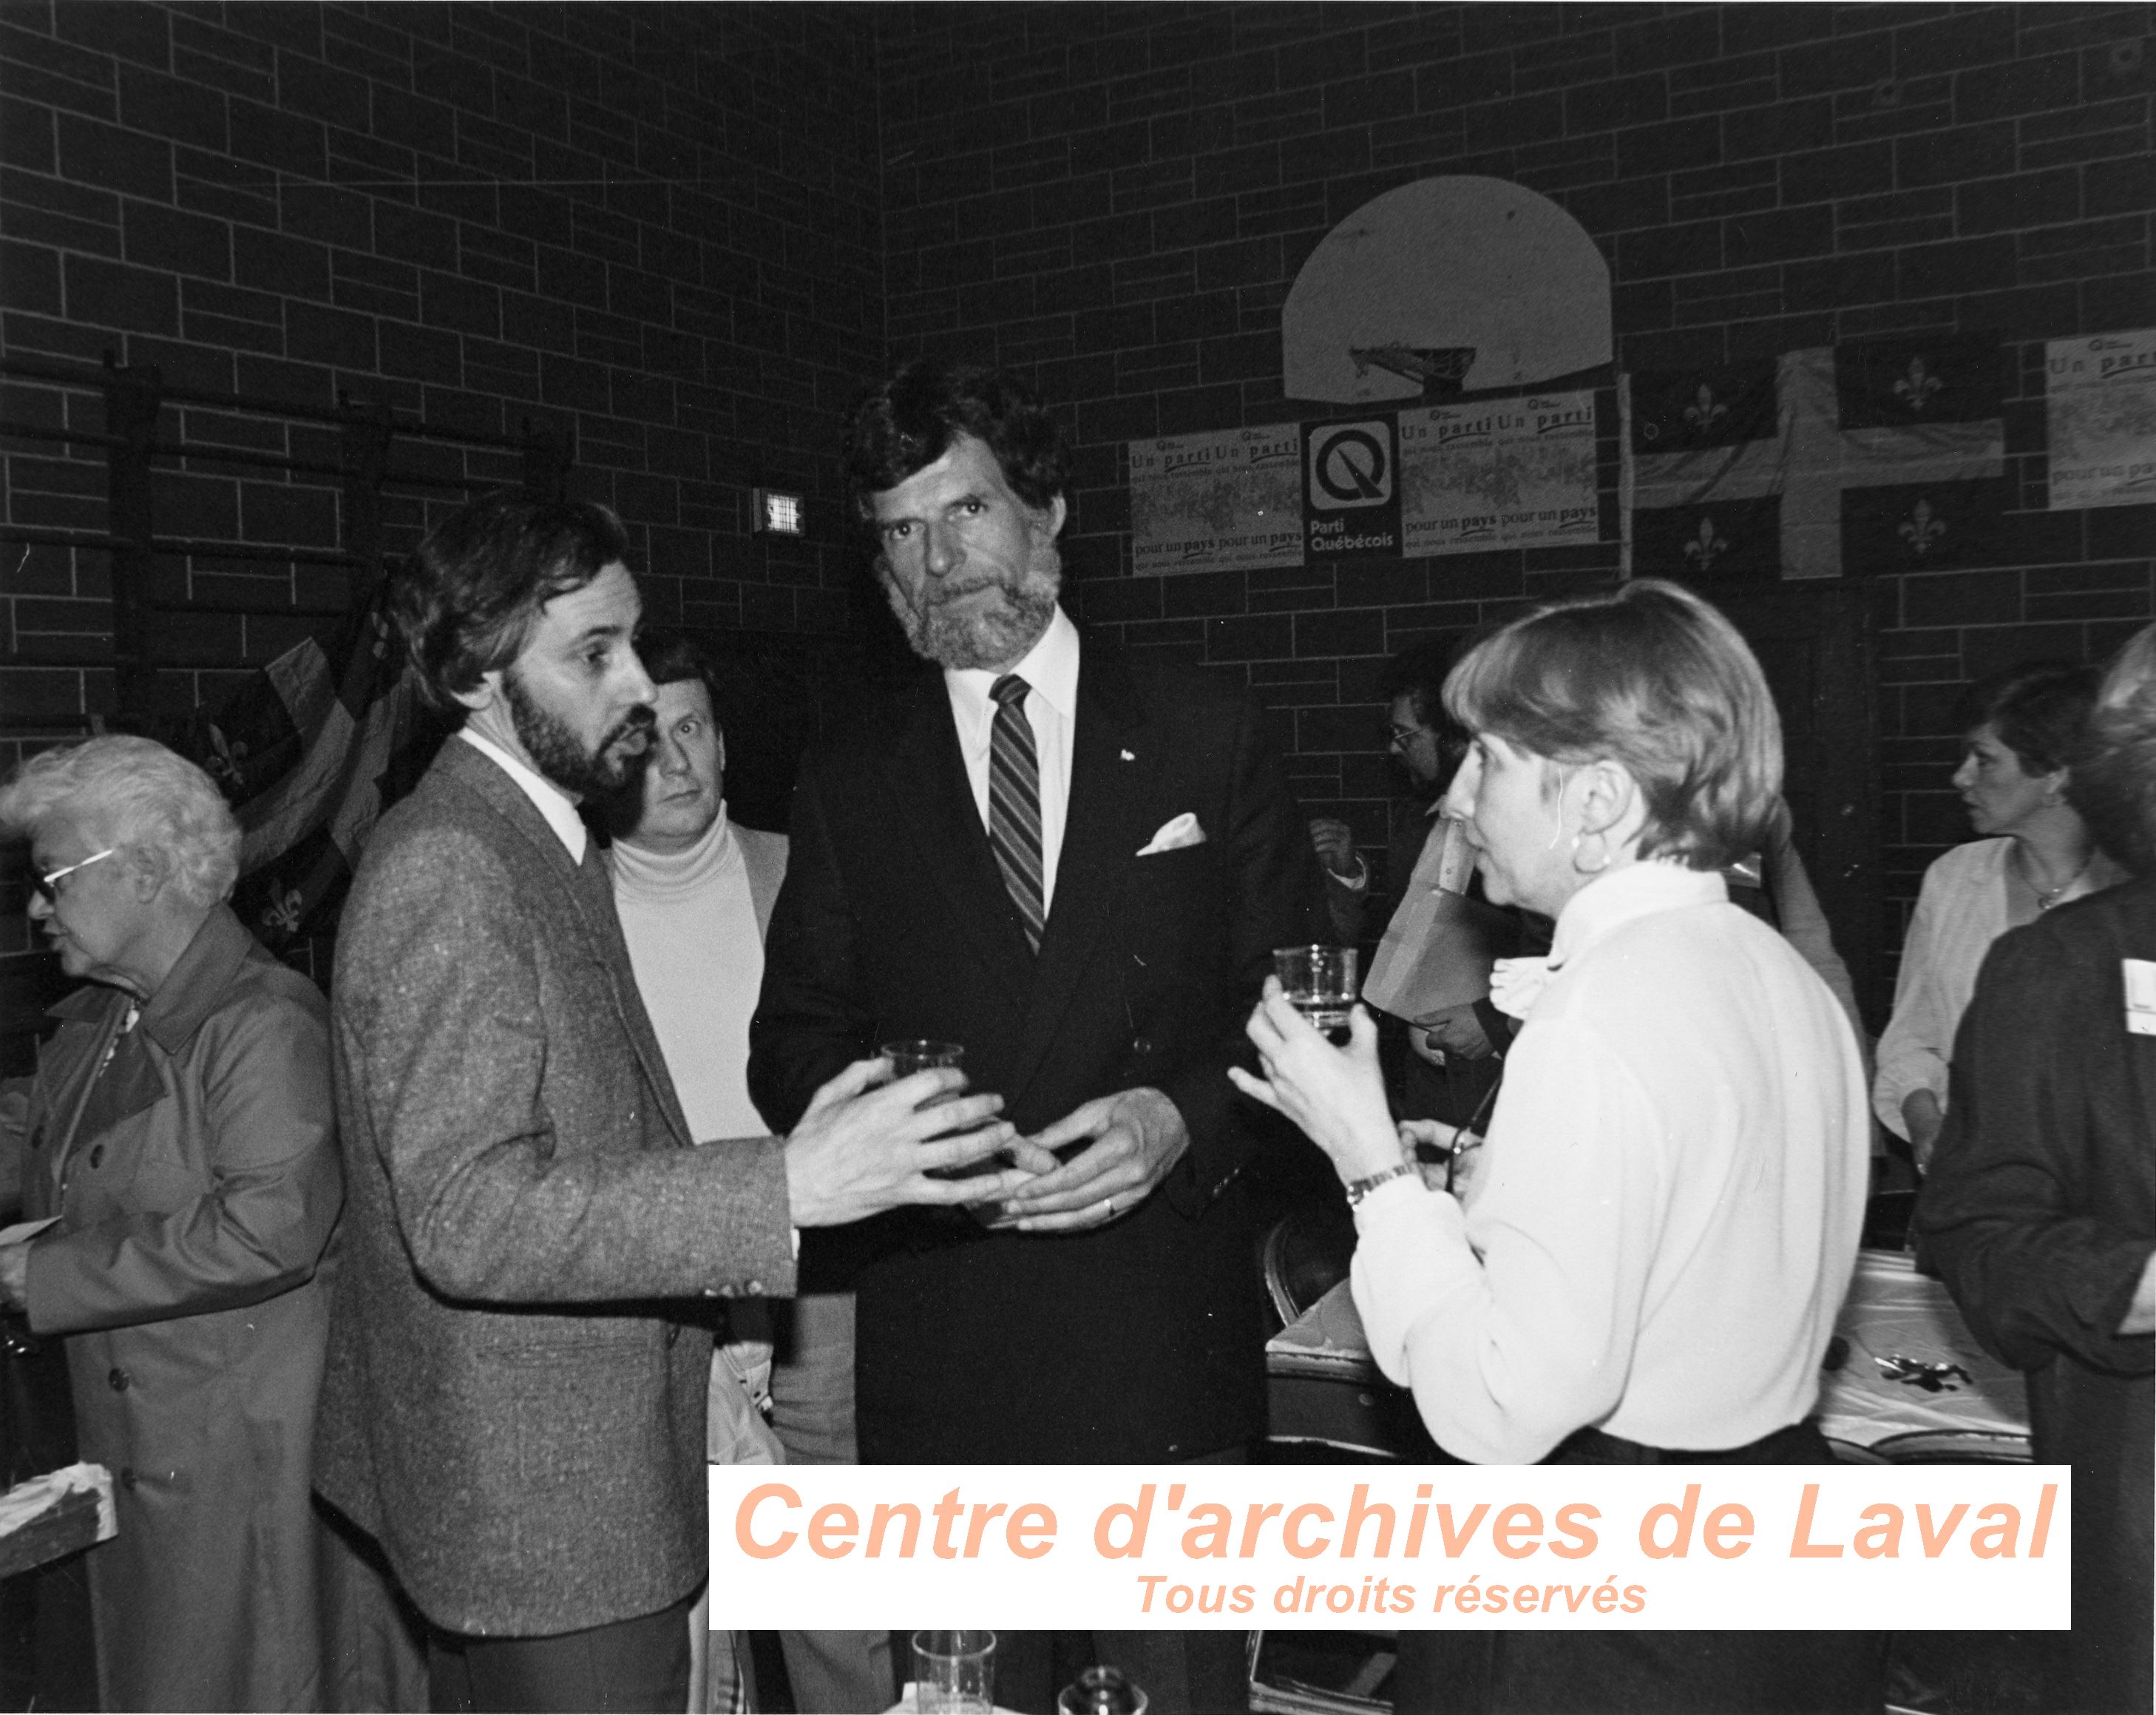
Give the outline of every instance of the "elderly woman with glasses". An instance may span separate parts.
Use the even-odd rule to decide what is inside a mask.
[[[1864,1069],[1849,1021],[1830,991],[1783,937],[1729,899],[1720,867],[1762,845],[1776,812],[1783,767],[1779,721],[1755,658],[1725,618],[1680,588],[1645,580],[1518,618],[1473,649],[1446,681],[1445,706],[1474,736],[1449,806],[1467,821],[1489,896],[1556,919],[1550,957],[1501,969],[1498,1004],[1522,1019],[1474,1178],[1460,1197],[1431,1187],[1403,1153],[1377,1072],[1374,1028],[1358,1009],[1346,1049],[1333,1048],[1270,987],[1249,1025],[1266,1078],[1232,1072],[1240,1089],[1291,1117],[1330,1156],[1356,1212],[1353,1293],[1379,1367],[1408,1387],[1440,1447],[1470,1461],[1813,1463],[1831,1456],[1809,1414],[1861,1228],[1869,1144]],[[1881,1692],[1878,1641],[1837,1634],[1578,1632],[1405,1635],[1396,1705],[1406,1710],[1877,1710]]]
[[[240,831],[203,772],[151,740],[110,736],[31,757],[0,790],[0,837],[28,840],[33,879],[30,916],[81,988],[60,1003],[26,1096],[0,1109],[0,1186],[19,1184],[24,1217],[52,1223],[28,1240],[0,1246],[0,1307],[26,1312],[32,1332],[65,1338],[81,1456],[112,1471],[119,1532],[87,1555],[102,1706],[109,1710],[317,1707],[321,1690],[309,1457],[327,1326],[325,1260],[341,1206],[323,998],[306,980],[263,952],[224,901],[236,877]]]

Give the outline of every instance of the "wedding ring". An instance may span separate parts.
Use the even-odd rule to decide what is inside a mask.
[[[1104,1206],[1107,1218],[1112,1219],[1115,1214],[1115,1203],[1112,1196],[1104,1199]]]

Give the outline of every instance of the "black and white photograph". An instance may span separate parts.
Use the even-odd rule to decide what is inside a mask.
[[[778,1715],[2107,1715],[2156,1707],[2156,8],[2143,0],[0,0],[0,1711],[759,1711]],[[1666,1465],[1686,1543],[1701,1486],[1872,1472],[1871,1528],[1789,1551],[1814,1589],[2043,1588],[2049,1608],[1748,1602],[1736,1548],[1714,1618],[1580,1557],[1571,1606],[1473,1603],[1452,1522],[1352,1620],[1178,1585],[1171,1614],[1042,1598],[1016,1620],[938,1597],[940,1538],[898,1612],[852,1600],[853,1495],[875,1466],[916,1485],[1119,1466],[1173,1509],[1213,1482],[1290,1508],[1335,1477],[1465,1506],[1485,1467],[1549,1467],[1605,1505]],[[830,1567],[774,1610],[736,1466]],[[1037,1579],[1021,1506],[993,1535]]]

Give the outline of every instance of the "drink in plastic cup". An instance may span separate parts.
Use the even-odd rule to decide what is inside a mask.
[[[1277,948],[1273,951],[1276,973],[1288,999],[1317,1029],[1331,1037],[1345,1031],[1357,994],[1358,949],[1312,944]]]
[[[918,1715],[991,1715],[996,1634],[986,1630],[917,1630],[912,1636]]]
[[[908,1039],[881,1044],[876,1052],[891,1061],[894,1081],[929,1069],[953,1068],[963,1070],[965,1051],[962,1044],[925,1039]],[[994,1172],[1004,1163],[1004,1151],[997,1156],[960,1167],[928,1169],[932,1178],[959,1180]],[[964,1091],[961,1089],[930,1097],[922,1106],[927,1108],[956,1100]]]
[[[878,1047],[878,1055],[891,1060],[893,1079],[900,1079],[927,1069],[963,1068],[965,1050],[961,1044],[929,1040],[911,1039],[884,1043]]]

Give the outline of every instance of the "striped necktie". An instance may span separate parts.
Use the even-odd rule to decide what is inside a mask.
[[[1030,685],[1015,675],[1006,675],[995,680],[989,693],[998,706],[993,723],[989,773],[988,838],[1008,890],[1020,914],[1029,947],[1038,953],[1045,912],[1038,759],[1034,734],[1023,706]]]

